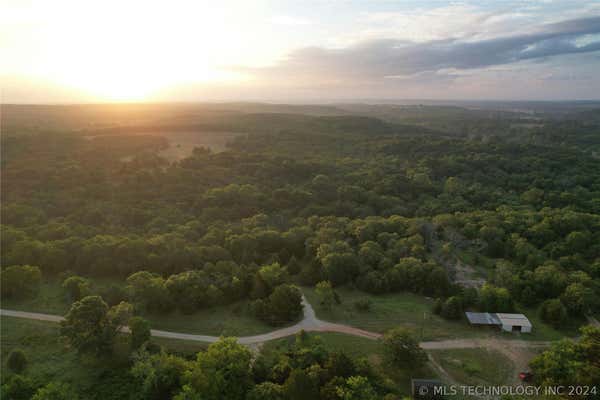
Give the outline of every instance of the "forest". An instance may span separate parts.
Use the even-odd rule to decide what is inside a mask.
[[[302,315],[301,288],[316,288],[323,307],[345,300],[337,294],[343,288],[378,296],[404,292],[435,299],[431,312],[446,320],[462,321],[464,309],[496,313],[535,310],[541,321],[557,329],[586,325],[586,316],[600,316],[600,110],[570,112],[557,118],[541,113],[534,118],[519,113],[436,106],[405,107],[342,105],[327,107],[225,105],[220,109],[210,106],[124,110],[83,108],[39,110],[9,109],[8,134],[2,134],[1,276],[3,308],[35,298],[49,282],[59,282],[67,312],[59,330],[68,347],[92,364],[102,362],[120,373],[99,375],[88,385],[24,374],[27,356],[16,351],[3,355],[15,367],[3,375],[2,392],[7,398],[302,399],[395,399],[408,394],[365,359],[330,349],[320,338],[303,333],[285,343],[255,354],[227,336],[189,358],[151,340],[147,315],[186,315],[220,306],[245,304],[240,312],[272,327],[288,326]],[[425,364],[427,358],[416,342],[415,333],[399,329],[386,333],[382,340],[387,355],[382,362],[401,369]],[[170,160],[161,154],[173,144],[168,132],[205,132],[234,132],[224,151],[215,151],[209,144],[195,146],[185,157]],[[569,376],[592,383],[600,381],[598,359],[590,356],[598,347],[599,332],[588,326],[578,344],[579,369]],[[565,382],[564,375],[551,370],[552,352],[569,357],[555,348],[531,364],[540,383]],[[41,131],[35,124],[48,118],[69,123]],[[456,267],[456,259],[471,266],[466,279]],[[132,333],[126,344],[119,330],[126,325]],[[99,385],[115,389],[100,392]],[[356,307],[369,309],[368,301]]]

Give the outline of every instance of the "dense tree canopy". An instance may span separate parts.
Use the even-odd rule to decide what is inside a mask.
[[[320,344],[300,340],[272,358],[258,356],[256,362],[233,339],[222,340],[191,361],[158,350],[148,340],[148,324],[132,314],[178,313],[191,314],[200,309],[239,302],[247,312],[274,326],[294,322],[302,313],[301,294],[293,284],[316,285],[324,306],[331,306],[341,285],[376,295],[403,291],[436,298],[436,312],[449,319],[461,318],[463,309],[510,313],[524,306],[538,311],[542,319],[559,327],[566,320],[581,321],[600,306],[600,175],[598,119],[588,113],[559,119],[536,116],[534,129],[520,126],[532,117],[518,113],[485,113],[453,107],[417,107],[352,105],[346,109],[370,115],[319,116],[267,113],[206,113],[182,112],[166,121],[118,124],[62,115],[62,131],[43,132],[8,124],[11,135],[2,135],[1,293],[4,301],[18,302],[35,296],[46,280],[62,282],[66,303],[73,303],[60,330],[73,347],[84,353],[109,355],[119,327],[131,326],[132,367],[127,369],[127,380],[143,398],[299,398],[305,394],[326,400],[381,398],[391,390],[360,362],[328,351]],[[596,354],[590,333],[577,344],[564,343],[534,364],[550,382],[565,376],[593,383],[595,364],[581,354]],[[166,159],[167,136],[177,133],[207,134],[237,133],[222,152],[199,146],[180,159]],[[409,333],[393,331],[384,338],[393,365],[423,362],[423,354]],[[2,391],[15,398],[59,396],[70,388],[12,377],[3,382]],[[356,302],[356,312],[369,312],[369,301]],[[570,358],[565,370],[552,370],[558,362]],[[93,282],[109,279],[111,285],[98,289]],[[584,361],[590,368],[576,367]]]

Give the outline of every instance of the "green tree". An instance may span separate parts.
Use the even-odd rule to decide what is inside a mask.
[[[456,296],[452,296],[447,299],[444,303],[441,310],[440,314],[443,318],[450,319],[460,319],[462,315],[462,301],[460,297]]]
[[[302,269],[302,265],[298,260],[295,255],[293,255],[288,262],[286,266],[287,270],[291,275],[295,275],[299,273]]]
[[[74,348],[83,353],[89,353],[97,355],[110,354],[112,350],[114,339],[119,329],[124,325],[124,321],[128,320],[130,315],[131,305],[123,302],[109,310],[109,308],[100,296],[87,296],[73,304],[61,324],[61,335],[66,337]]]
[[[379,397],[371,384],[367,378],[362,376],[353,376],[348,378],[347,378],[343,385],[337,386],[337,395],[342,400],[372,400]]]
[[[23,372],[27,366],[27,359],[25,353],[20,349],[13,349],[9,354],[7,360],[7,365],[10,370],[18,374]]]
[[[259,269],[258,274],[261,280],[266,284],[271,294],[275,287],[285,282],[288,278],[288,273],[286,267],[282,266],[278,263],[271,263],[273,264],[263,266]]]
[[[245,346],[238,344],[235,338],[222,338],[208,347],[207,351],[198,353],[196,362],[192,363],[191,368],[185,375],[186,384],[184,389],[185,397],[180,398],[195,398],[209,400],[243,400],[252,385],[251,364],[252,354]]]
[[[282,386],[278,384],[271,382],[267,381],[259,384],[253,387],[249,392],[246,398],[248,400],[284,400],[284,390]]]
[[[36,391],[34,383],[32,382],[30,378],[20,375],[12,375],[3,380],[1,387],[0,394],[0,399],[23,400],[30,400]]]
[[[564,304],[568,311],[576,315],[581,315],[589,311],[595,303],[595,296],[593,290],[584,286],[582,283],[571,283],[565,290],[561,297],[561,302]]]
[[[153,354],[144,351],[134,355],[134,364],[131,370],[132,375],[141,382],[142,392],[145,399],[155,399],[157,400],[171,398],[180,389],[185,371],[188,369],[188,362],[181,358],[167,353],[163,351]]]
[[[542,320],[556,327],[560,326],[567,318],[567,310],[559,299],[550,299],[545,301],[542,305],[540,309],[540,316]]]
[[[275,288],[272,294],[266,299],[261,299],[257,300],[253,303],[254,311],[258,318],[270,324],[275,326],[290,322],[296,319],[301,315],[303,307],[302,302],[302,295],[299,289],[292,285],[283,284]]]
[[[2,298],[21,298],[33,296],[37,291],[41,282],[42,274],[39,267],[27,265],[14,265],[6,268],[0,273],[1,294]]]
[[[63,280],[62,287],[66,294],[70,302],[77,301],[90,294],[90,284],[88,280],[79,276],[71,276]]]
[[[499,288],[486,283],[481,289],[479,295],[479,305],[482,310],[489,312],[511,312],[514,306],[509,291],[505,288]]]
[[[327,371],[328,375],[332,378],[336,376],[340,377],[347,378],[355,374],[356,370],[353,360],[349,356],[342,352],[330,352],[324,366]]]
[[[171,304],[168,291],[165,285],[165,281],[161,276],[145,271],[140,271],[130,275],[127,279],[127,288],[131,296],[137,307],[153,312],[158,311],[164,311],[170,308]]]
[[[315,288],[315,292],[319,298],[320,302],[320,305],[327,309],[331,309],[331,308],[335,301],[335,295],[334,291],[330,282],[326,281],[322,281],[317,284]]]
[[[418,368],[428,359],[424,351],[408,330],[403,328],[395,328],[385,333],[383,337],[383,345],[385,349],[384,358],[391,365],[404,369],[413,367]]]
[[[576,382],[583,385],[596,385],[600,380],[600,328],[595,326],[588,325],[581,328],[581,338],[578,343],[579,353],[582,357],[583,361],[577,373]]]
[[[301,369],[293,369],[284,384],[284,391],[287,399],[292,400],[296,400],[315,399],[319,398],[318,382],[306,372]]]
[[[132,349],[135,350],[139,349],[142,345],[150,340],[151,336],[151,332],[150,325],[148,321],[141,317],[136,316],[129,319],[128,323],[131,335],[130,344]]]
[[[116,332],[120,331],[122,328],[126,326],[133,315],[133,306],[127,302],[121,301],[120,303],[110,308],[107,313],[107,317],[110,324],[115,331]]]
[[[570,340],[564,339],[553,344],[550,350],[545,351],[530,362],[537,383],[549,386],[574,384],[579,364],[579,358],[577,345]]]
[[[79,398],[76,392],[68,385],[64,383],[54,382],[50,382],[45,386],[37,390],[35,394],[32,398],[32,400],[75,400]]]

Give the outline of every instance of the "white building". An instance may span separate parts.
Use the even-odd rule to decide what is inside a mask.
[[[530,333],[532,329],[532,325],[526,316],[522,314],[500,313],[495,313],[496,317],[500,320],[501,326],[504,331],[513,332],[513,331],[526,333]]]
[[[504,331],[511,332],[517,332],[530,333],[532,329],[532,325],[526,316],[522,314],[498,313],[483,313],[465,312],[467,318],[472,325],[491,325],[500,326]]]

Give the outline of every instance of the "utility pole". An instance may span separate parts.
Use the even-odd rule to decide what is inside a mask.
[[[421,325],[421,340],[419,341],[423,341],[424,337],[424,324],[426,316],[426,312],[424,310],[423,315],[423,319]]]

